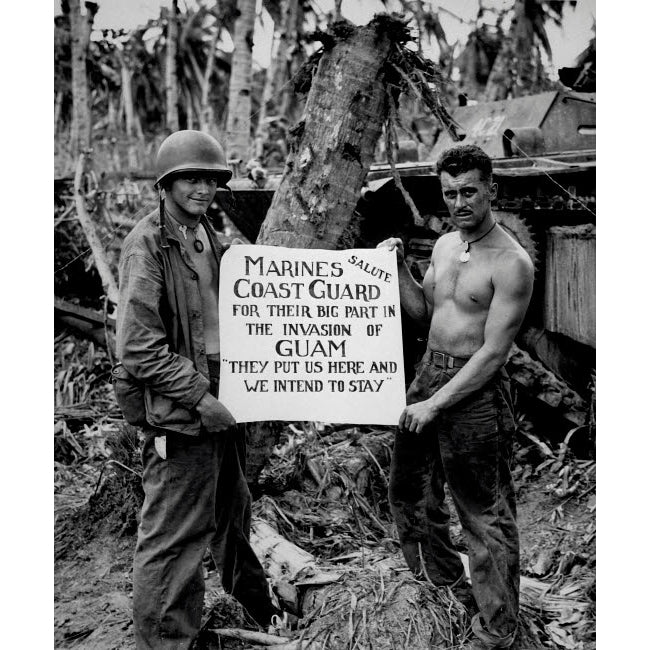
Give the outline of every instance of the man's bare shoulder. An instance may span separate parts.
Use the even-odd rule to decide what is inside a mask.
[[[500,253],[498,257],[498,264],[503,266],[510,270],[517,270],[534,273],[534,265],[527,251],[511,236],[505,232],[501,232]]]
[[[443,255],[453,247],[458,245],[460,242],[460,238],[458,232],[454,231],[441,235],[435,242],[433,249],[433,254],[438,255],[442,254]]]
[[[504,233],[503,245],[500,250],[495,260],[495,265],[493,273],[493,279],[496,284],[502,284],[507,286],[514,290],[520,289],[526,291],[532,286],[534,275],[534,265],[529,255],[523,247],[511,237]]]

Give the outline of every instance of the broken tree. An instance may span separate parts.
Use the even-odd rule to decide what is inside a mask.
[[[416,91],[445,126],[452,128],[452,122],[434,90],[429,85],[437,79],[436,68],[405,47],[410,35],[403,21],[395,16],[378,15],[367,26],[355,27],[345,21],[335,22],[330,32],[316,35],[324,47],[308,62],[296,87],[299,92],[310,88],[303,117],[292,129],[289,153],[282,178],[256,243],[291,247],[335,249],[349,247],[355,243],[355,208],[385,122],[393,117],[389,95],[396,100],[402,90]]]

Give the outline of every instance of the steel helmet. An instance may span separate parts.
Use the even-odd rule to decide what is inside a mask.
[[[167,137],[162,143],[157,154],[155,166],[156,178],[156,185],[171,174],[183,171],[217,172],[219,179],[219,183],[225,185],[231,178],[232,172],[227,165],[225,154],[222,147],[216,139],[204,132],[193,130],[180,130]]]

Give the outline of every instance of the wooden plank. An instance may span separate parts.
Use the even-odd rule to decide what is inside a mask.
[[[596,243],[595,226],[591,224],[585,224],[578,226],[559,226],[550,229],[547,238],[546,285],[544,311],[544,324],[546,329],[568,336],[575,340],[595,348],[596,344],[596,289]]]

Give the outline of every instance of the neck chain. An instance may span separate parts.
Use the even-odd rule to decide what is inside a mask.
[[[204,249],[204,243],[200,240],[198,236],[198,232],[200,227],[200,222],[194,227],[189,226],[181,224],[167,211],[173,222],[177,225],[179,230],[183,236],[183,237],[186,242],[188,238],[187,235],[188,230],[190,230],[194,237],[193,246],[196,252],[201,253]]]
[[[496,220],[485,234],[472,241],[464,241],[465,246],[459,257],[459,261],[464,263],[470,260],[470,245],[479,241],[488,235],[494,229],[497,224]]]

